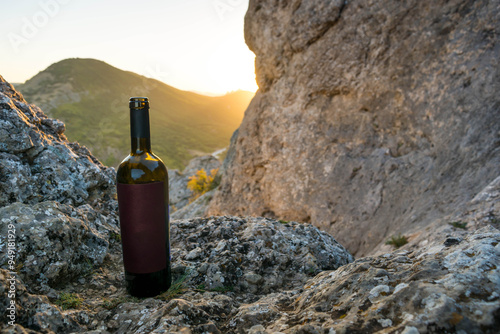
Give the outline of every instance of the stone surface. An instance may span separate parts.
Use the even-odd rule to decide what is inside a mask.
[[[56,150],[63,166],[75,164],[83,174],[88,169],[95,171],[95,176],[61,174],[50,159],[43,161],[52,169],[42,169],[41,176],[57,183],[50,191],[31,180],[29,197],[16,192],[10,201],[0,204],[0,312],[7,320],[0,323],[0,331],[7,333],[49,333],[72,332],[101,333],[278,333],[496,333],[500,325],[500,231],[500,177],[479,189],[470,201],[435,220],[424,229],[409,235],[409,242],[396,251],[385,245],[373,250],[376,255],[355,260],[332,236],[312,225],[260,217],[224,216],[172,221],[171,232],[173,287],[156,298],[140,299],[132,298],[125,293],[122,258],[113,188],[113,170],[104,168],[79,144],[68,144],[54,129],[27,125],[24,131],[21,124],[2,154],[17,162],[18,169],[10,169],[3,181],[13,179],[16,184],[36,173],[21,147],[38,136],[42,143],[34,146],[49,151]],[[36,111],[41,120],[44,114],[34,106],[26,105],[9,84],[1,83],[0,94],[10,102],[2,105],[2,126],[17,123],[25,111]],[[9,264],[8,234],[15,227],[15,264]],[[59,184],[64,181],[68,189],[86,189],[89,197],[76,198],[74,193],[61,194]],[[15,324],[9,325],[10,304],[11,299],[15,302]],[[95,189],[84,187],[97,180],[103,180]],[[74,303],[62,303],[69,295]],[[60,124],[56,121],[44,121],[48,124]],[[52,145],[59,145],[62,150],[54,149]]]
[[[282,332],[287,333],[399,333],[416,329],[415,333],[495,333],[500,327],[500,273],[497,268],[500,263],[500,232],[490,226],[479,230],[469,236],[460,244],[452,247],[436,246],[409,253],[405,251],[389,253],[378,257],[360,259],[335,271],[323,272],[307,282],[301,292],[294,295],[288,292],[277,296],[266,297],[246,308],[241,308],[233,325],[235,329],[244,321],[262,325],[262,333]]]
[[[170,214],[171,219],[186,219],[198,217],[205,217],[205,213],[210,202],[211,201],[216,190],[214,189],[202,195],[195,200],[183,206],[179,209]],[[181,183],[182,186],[186,183]]]
[[[110,248],[110,240],[120,234],[116,217],[102,215],[88,204],[77,208],[55,202],[42,202],[31,206],[20,203],[15,203],[0,209],[0,263],[8,263],[7,245],[9,225],[14,226],[16,239],[16,263],[17,271],[22,280],[35,291],[47,294],[54,288],[74,280],[77,277],[88,274],[96,267],[101,265]]]
[[[400,250],[411,251],[416,251],[422,248],[443,243],[445,245],[450,246],[458,244],[466,238],[473,231],[489,226],[500,227],[500,176],[489,184],[483,189],[470,201],[463,207],[457,208],[453,213],[437,219],[423,229],[416,230],[412,233],[407,233],[408,241],[406,245],[401,246]],[[385,244],[379,246],[372,251],[373,254],[378,255],[390,252],[394,247]]]
[[[0,311],[6,321],[2,321],[3,329],[2,333],[47,333],[49,330],[53,332],[69,332],[81,329],[81,325],[76,320],[72,314],[65,314],[56,306],[52,304],[47,296],[30,294],[23,283],[4,269],[0,269],[0,294],[2,298],[0,305]],[[11,286],[10,283],[15,281],[16,310],[14,319],[6,317],[7,313],[7,308],[10,301],[7,296]],[[16,326],[8,326],[7,321],[13,321]]]
[[[53,200],[63,203],[77,206],[87,204],[106,203],[113,198],[115,191],[114,182],[114,169],[105,167],[85,148],[76,143],[69,143],[63,133],[65,128],[64,124],[57,120],[48,118],[38,107],[28,104],[19,92],[15,91],[13,87],[0,76],[0,207],[16,202],[31,204],[49,200]]]
[[[315,227],[294,222],[281,222],[264,218],[210,217],[212,218],[183,220],[172,223],[172,255],[176,262],[176,266],[185,266],[189,272],[195,285],[203,284],[208,290],[228,287],[237,292],[249,292],[253,294],[263,294],[300,285],[310,276],[320,271],[334,269],[353,261],[352,256],[328,234],[320,231]]]
[[[362,258],[333,270],[326,270],[308,278],[300,264],[305,262],[302,255],[288,248],[296,241],[309,243],[312,251],[319,235],[327,236],[310,225],[301,228],[295,223],[284,224],[265,218],[212,217],[204,219],[173,221],[173,272],[178,286],[177,293],[140,300],[125,296],[121,267],[108,262],[91,274],[78,279],[83,284],[70,284],[54,292],[52,297],[30,293],[23,281],[18,279],[16,285],[17,329],[36,333],[82,331],[97,333],[117,332],[138,333],[335,333],[496,333],[500,325],[500,273],[497,268],[500,263],[500,230],[487,226],[461,237],[462,241],[455,245],[431,244],[414,251],[398,250],[375,257]],[[289,260],[280,264],[267,261],[253,263],[249,254],[239,254],[245,259],[235,267],[233,255],[239,251],[228,252],[222,245],[214,245],[216,240],[232,242],[220,235],[225,232],[233,232],[241,242],[238,246],[254,243],[252,252],[262,247],[262,253],[272,256],[276,235],[283,234],[277,247]],[[285,284],[266,291],[266,283],[271,281],[283,270],[284,274],[297,267],[294,284]],[[82,306],[65,310],[55,304],[61,292],[72,293],[82,299]],[[228,279],[225,284],[234,284],[233,288],[218,289],[216,284],[211,289],[201,276],[206,270],[206,277]],[[0,293],[5,301],[10,286],[10,273],[2,269],[0,273]],[[348,256],[331,237],[325,237],[321,247],[339,249],[342,263]],[[311,252],[310,260],[330,266],[323,257]],[[212,265],[219,266],[220,273],[208,273]],[[7,304],[1,303],[0,312],[5,315]],[[245,285],[245,281],[256,285],[257,291]],[[4,324],[4,331],[14,333],[14,329]],[[238,275],[238,267],[246,271],[242,276]],[[185,240],[191,240],[191,247],[185,247]],[[213,234],[205,234],[209,229]]]
[[[500,8],[497,1],[488,0],[418,1],[250,1],[245,20],[245,36],[247,44],[256,55],[256,73],[259,90],[247,110],[224,163],[222,183],[206,214],[258,215],[312,223],[331,233],[355,255],[366,255],[394,234],[418,232],[437,219],[452,213],[467,202],[499,175],[500,155],[500,98],[497,93],[500,89]]]
[[[174,281],[183,283],[176,294],[141,300],[126,297],[120,249],[112,238],[107,242],[103,235],[113,229],[106,226],[106,221],[90,217],[89,213],[78,211],[71,217],[71,207],[51,202],[43,202],[31,208],[22,204],[16,204],[0,209],[0,214],[23,211],[26,216],[13,218],[19,229],[30,230],[27,234],[17,239],[18,261],[23,266],[16,275],[17,325],[36,331],[80,331],[87,330],[129,332],[174,332],[186,327],[197,333],[223,331],[223,323],[236,313],[240,305],[258,300],[260,296],[285,289],[299,288],[319,271],[335,269],[352,261],[352,256],[329,235],[310,225],[304,225],[293,222],[281,222],[264,218],[217,217],[174,221],[171,225],[171,238]],[[55,305],[63,292],[81,297],[82,305],[78,309],[64,310]],[[3,269],[0,273],[0,293],[6,301],[12,274]],[[53,281],[38,278],[45,276],[56,279],[58,283],[47,288]],[[59,233],[54,232],[58,222],[66,223]],[[35,249],[43,239],[47,245],[43,250]],[[54,269],[54,262],[67,264]],[[5,312],[5,304],[1,304],[0,311]],[[85,259],[92,260],[90,269]],[[42,223],[32,222],[32,216]],[[54,240],[46,235],[60,237]],[[64,242],[72,240],[73,246]],[[43,291],[44,295],[34,293]]]
[[[220,168],[221,163],[217,158],[212,155],[207,155],[205,156],[197,157],[191,160],[184,170],[180,172],[177,170],[169,170],[169,184],[170,196],[169,200],[173,213],[191,203],[190,202],[193,192],[187,188],[187,184],[191,176],[195,175],[198,170],[204,169],[209,174],[211,170]],[[194,217],[192,214],[193,208],[188,211],[181,214],[177,214],[177,219]],[[202,215],[205,209],[203,209]],[[195,208],[195,212],[197,212]]]

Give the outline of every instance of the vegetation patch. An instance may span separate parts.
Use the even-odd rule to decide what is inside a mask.
[[[83,301],[83,299],[76,294],[70,293],[62,293],[59,297],[55,302],[55,304],[62,308],[64,310],[71,309],[75,309],[80,307]]]
[[[116,233],[112,231],[111,233],[110,231],[110,239],[115,241],[117,242],[121,242],[121,235],[118,233]]]
[[[219,169],[212,169],[208,175],[203,168],[196,172],[196,174],[190,177],[187,186],[193,193],[191,200],[192,201],[196,199],[207,192],[216,188],[220,183],[221,177],[217,174]]]
[[[396,236],[395,235],[393,236],[388,240],[387,240],[385,244],[394,246],[396,249],[408,243],[408,240],[406,236],[400,234]]]
[[[140,299],[135,297],[129,296],[123,296],[113,299],[104,299],[102,306],[107,309],[110,310],[115,308],[119,305],[123,303],[130,302],[135,302],[135,303],[140,301]]]
[[[185,284],[186,281],[190,273],[186,273],[178,279],[171,285],[169,289],[157,297],[159,299],[166,301],[168,301],[177,297],[181,295],[185,292],[187,288]]]
[[[467,222],[455,221],[453,222],[448,223],[455,228],[466,229]]]

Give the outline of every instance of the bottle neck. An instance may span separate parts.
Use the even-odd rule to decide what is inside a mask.
[[[147,153],[145,152],[151,153],[151,147],[150,138],[145,138],[131,137],[131,153],[134,154],[138,154]]]
[[[149,108],[138,109],[130,108],[130,118],[131,140],[131,154],[139,154],[147,152],[151,152],[150,134],[149,115]]]

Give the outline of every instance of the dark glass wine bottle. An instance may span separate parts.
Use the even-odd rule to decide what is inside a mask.
[[[151,148],[149,118],[149,102],[147,97],[132,97],[129,102],[130,112],[131,152],[118,167],[117,174],[117,189],[121,235],[127,292],[135,297],[149,297],[154,296],[168,289],[171,283],[168,204],[169,200],[168,187],[168,173],[166,167],[159,157],[152,153]]]

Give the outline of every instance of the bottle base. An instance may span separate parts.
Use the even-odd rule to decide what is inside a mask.
[[[140,274],[132,273],[125,271],[126,291],[132,296],[142,298],[148,297],[152,297],[156,296],[165,291],[170,287],[171,281],[169,273],[167,269],[164,269],[157,272],[144,274]]]

